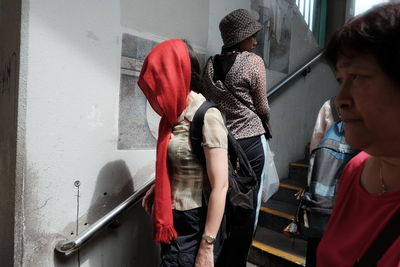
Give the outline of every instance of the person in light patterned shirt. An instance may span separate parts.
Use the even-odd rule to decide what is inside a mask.
[[[250,14],[247,10],[239,9],[228,14],[221,20],[219,27],[224,44],[221,53],[209,59],[205,67],[204,76],[206,84],[203,94],[207,98],[216,103],[226,116],[226,124],[228,128],[244,150],[254,171],[259,178],[261,187],[263,181],[262,177],[265,163],[266,149],[265,130],[262,121],[269,123],[269,116],[270,110],[267,99],[266,78],[266,72],[263,59],[257,55],[251,52],[257,45],[256,36],[262,27]],[[221,266],[246,266],[248,252],[251,245],[258,214],[258,208],[245,224],[237,225],[230,225],[231,229],[228,238],[225,242],[221,256]]]

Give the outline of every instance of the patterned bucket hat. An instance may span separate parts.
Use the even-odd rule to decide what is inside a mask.
[[[237,44],[261,30],[262,27],[260,23],[254,19],[248,11],[244,9],[238,9],[233,11],[224,17],[220,22],[219,27],[224,45],[223,47],[229,47],[233,46]]]

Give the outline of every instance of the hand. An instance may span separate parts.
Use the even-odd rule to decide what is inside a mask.
[[[270,129],[272,132],[272,124],[270,120],[268,123],[269,130]]]
[[[214,267],[214,255],[213,253],[214,245],[207,244],[205,240],[202,240],[200,244],[199,250],[198,250],[195,263],[195,267]]]
[[[154,200],[154,190],[155,184],[153,184],[146,193],[142,200],[142,206],[145,210],[147,214],[151,215],[152,208]]]

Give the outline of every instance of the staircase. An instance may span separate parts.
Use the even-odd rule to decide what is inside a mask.
[[[306,248],[307,244],[305,240],[300,238],[288,238],[282,232],[285,227],[290,223],[296,212],[297,204],[297,200],[294,195],[306,185],[306,180],[308,168],[308,159],[302,161],[289,164],[289,177],[280,181],[280,187],[277,193],[266,203],[261,207],[256,235],[251,248],[248,260],[251,263],[261,267],[294,267],[305,266]]]

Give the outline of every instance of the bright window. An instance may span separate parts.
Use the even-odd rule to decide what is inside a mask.
[[[389,1],[385,0],[355,0],[355,16],[365,11],[378,4],[384,3]]]
[[[296,0],[296,4],[298,7],[300,12],[304,18],[311,31],[313,30],[314,16],[314,12],[315,0]]]

